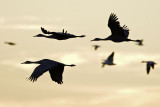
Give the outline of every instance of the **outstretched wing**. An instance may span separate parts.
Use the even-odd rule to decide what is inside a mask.
[[[52,32],[48,31],[45,29],[41,27],[41,31],[45,34],[55,34],[57,32]]]
[[[147,68],[146,66],[147,70],[147,74],[149,74],[150,70],[150,65],[151,64],[147,63]]]
[[[51,66],[48,66],[44,64],[40,64],[42,65],[37,66],[34,70],[30,77],[28,79],[31,81],[35,82],[40,76],[51,68]]]
[[[117,17],[116,14],[112,13],[111,14],[108,21],[108,26],[110,29],[113,36],[117,36],[128,37],[129,33],[129,30],[125,24],[122,28],[120,25],[120,22],[119,22]]]
[[[63,76],[64,66],[63,64],[58,64],[57,66],[49,70],[50,75],[52,80],[58,83],[58,84],[62,84],[63,82],[62,78],[63,80],[62,74]]]
[[[112,53],[107,59],[108,62],[113,62],[114,52],[112,52]]]
[[[154,64],[151,64],[151,66],[154,70]]]

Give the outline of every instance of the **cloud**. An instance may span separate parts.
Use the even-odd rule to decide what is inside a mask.
[[[19,18],[21,18],[21,20],[32,21],[39,21],[41,19],[39,17],[35,16],[24,16]]]
[[[17,29],[26,30],[36,30],[40,29],[40,25],[30,25],[32,24],[28,25],[17,24],[13,25],[2,25],[4,26],[0,25],[0,29],[16,29],[19,30]]]
[[[0,23],[2,24],[6,22],[6,19],[4,17],[0,17]]]
[[[78,54],[76,53],[70,53],[72,54],[67,54],[63,56],[62,57],[60,60],[65,63],[68,64],[72,63],[75,64],[80,64],[85,62],[87,61]]]
[[[28,70],[32,70],[36,67],[35,66],[34,64],[20,64],[23,62],[19,62],[14,60],[1,60],[0,63],[2,65],[11,66],[15,68],[22,69],[27,71]],[[9,68],[10,68],[10,67],[9,66]]]
[[[40,30],[40,26],[41,27],[43,26],[40,24],[11,24],[13,25],[9,24],[11,25],[0,25],[0,29],[8,29],[21,30]],[[56,30],[62,30],[62,27],[59,25],[55,26],[55,24],[53,28],[53,25],[45,25],[45,28],[48,29],[54,28]],[[72,27],[68,26],[63,26],[63,28],[67,28],[69,29]]]
[[[27,92],[25,91],[26,89],[29,94],[18,94],[19,98],[17,99],[16,100],[17,96],[13,96],[9,91],[8,95],[10,96],[3,100],[2,101],[3,97],[0,98],[0,102],[0,106],[5,107],[11,107],[9,106],[16,107],[18,106],[23,107],[36,107],[34,106],[42,107],[46,106],[48,107],[52,106],[57,107],[86,107],[105,107],[106,105],[109,107],[116,107],[120,105],[123,107],[141,107],[147,103],[148,105],[144,106],[142,107],[151,107],[149,106],[150,104],[151,106],[154,101],[154,103],[159,104],[158,100],[160,97],[160,88],[159,86],[155,87],[126,87],[110,87],[107,85],[100,86],[94,85],[95,86],[86,85],[88,86],[77,84],[65,85],[61,86],[57,85],[56,87],[52,84],[45,83],[45,85],[41,83],[37,83],[32,85],[31,84],[26,86],[23,85],[20,89],[27,88],[22,92]],[[10,98],[11,94],[13,98]],[[30,88],[33,90],[28,90]],[[43,90],[44,91],[39,91],[39,90]],[[38,89],[38,91],[34,91]],[[44,92],[45,94],[42,93]]]
[[[16,107],[18,106],[23,107],[36,107],[34,106],[42,107],[46,106],[65,107],[83,107],[105,107],[106,105],[110,107],[118,107],[119,105],[122,107],[150,107],[151,104],[152,106],[154,102],[155,105],[159,105],[160,104],[158,100],[160,97],[159,98],[160,93],[149,93],[145,90],[148,90],[148,88],[123,88],[119,89],[115,88],[114,89],[110,89],[107,87],[105,88],[107,89],[102,91],[101,88],[98,88],[96,87],[92,89],[97,89],[97,91],[95,92],[103,93],[103,94],[87,97],[91,94],[87,94],[84,96],[75,96],[73,98],[71,93],[69,96],[62,95],[64,96],[60,97],[57,97],[45,99],[43,97],[43,100],[38,99],[30,100],[13,100],[11,101],[7,99],[7,101],[1,100],[0,102],[0,106],[5,107],[11,107],[9,106]],[[153,89],[157,89],[154,86]],[[94,91],[92,90],[90,91],[94,93]],[[78,93],[73,93],[73,94],[77,94]],[[158,86],[157,88],[160,89]],[[78,88],[77,88],[77,89],[81,90]],[[84,91],[83,88],[82,91]],[[107,95],[106,93],[107,91]],[[83,92],[82,94],[84,94]]]
[[[147,87],[145,88],[127,88],[117,89],[113,89],[108,96],[100,96],[89,101],[93,105],[98,105],[96,106],[95,107],[107,105],[110,107],[116,107],[120,105],[123,107],[130,107],[128,106],[135,107],[141,107],[141,105],[143,105],[147,103],[149,103],[151,105],[155,100],[159,98],[159,95],[160,93],[149,93],[147,92],[148,88]],[[145,107],[149,107],[151,106],[147,106]],[[160,104],[159,102],[156,103],[159,103]]]
[[[20,30],[18,29],[23,30],[40,30],[40,27],[42,27],[42,25],[46,27],[44,28],[50,28],[54,29],[53,28],[57,30],[61,28],[63,28],[61,27],[62,25],[63,27],[64,28],[68,28],[67,29],[71,28],[70,26],[59,24],[57,22],[60,22],[64,20],[64,18],[60,17],[52,17],[54,18],[46,17],[30,16],[16,16],[14,17],[0,17],[0,22],[1,24],[5,23],[5,25],[0,25],[0,29],[16,29]],[[49,24],[47,23],[52,23],[50,22],[54,22],[54,24],[54,25]],[[40,24],[43,22],[45,24]],[[55,24],[56,23],[56,25]]]

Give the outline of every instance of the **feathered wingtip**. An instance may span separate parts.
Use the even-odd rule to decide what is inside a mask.
[[[46,30],[42,27],[41,26],[41,30],[44,34],[48,34],[48,31]]]
[[[117,21],[118,19],[115,13],[111,13],[110,16],[111,19]]]
[[[29,78],[25,78],[28,80],[32,82],[38,81],[37,80],[37,78],[30,76]]]
[[[130,29],[125,25],[123,25],[123,29],[124,29],[129,31]]]

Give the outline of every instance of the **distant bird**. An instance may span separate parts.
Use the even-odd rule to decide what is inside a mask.
[[[39,61],[33,61],[35,62],[31,61],[27,61],[23,63],[20,64],[33,64],[31,63],[36,64],[40,64],[40,65],[36,67],[30,77],[28,78],[29,80],[34,82],[35,81],[44,73],[47,71],[49,71],[51,78],[51,79],[59,84],[62,84],[63,83],[62,79],[62,75],[64,70],[64,66],[72,66],[70,67],[77,66],[73,64],[69,65],[64,64],[59,62],[48,59],[43,59]]]
[[[71,38],[82,37],[80,38],[85,37],[85,35],[77,36],[69,33],[68,34],[66,30],[64,33],[64,28],[62,32],[52,32],[48,31],[41,27],[41,30],[44,34],[40,34],[33,36],[36,37],[43,37],[53,39],[61,40],[65,40]],[[49,34],[48,36],[44,35],[45,34]]]
[[[94,47],[95,51],[99,48],[101,47],[98,45],[91,45]]]
[[[155,63],[156,64],[158,64],[152,61],[142,61],[142,63],[147,63],[146,66],[146,70],[148,75],[150,71],[151,66],[152,68],[153,70],[154,68]]]
[[[123,27],[120,26],[120,22],[119,22],[117,17],[116,14],[112,13],[111,14],[108,21],[108,27],[109,27],[111,31],[111,35],[106,38],[96,38],[90,41],[100,41],[104,40],[102,41],[109,40],[110,40],[114,42],[122,42],[127,41],[128,42],[129,41],[138,42],[141,40],[134,40],[128,39],[129,34],[129,30],[125,24]]]
[[[137,45],[142,46],[143,46],[143,39],[138,42],[137,41]]]
[[[105,60],[104,61],[103,63],[102,61],[102,68],[106,65],[117,65],[113,63],[114,52],[112,52],[110,56]]]
[[[10,42],[5,42],[3,43],[7,44],[12,46],[17,44],[16,43]]]

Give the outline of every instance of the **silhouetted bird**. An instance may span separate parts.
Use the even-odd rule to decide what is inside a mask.
[[[84,35],[78,36],[68,33],[66,32],[68,31],[64,32],[64,28],[62,32],[52,32],[48,31],[41,27],[41,30],[44,34],[40,34],[33,36],[36,37],[44,37],[52,39],[63,40],[65,40],[71,38],[81,37],[81,38],[86,36]],[[49,34],[48,36],[44,35],[45,34]]]
[[[147,63],[146,66],[146,70],[148,75],[150,71],[151,66],[153,70],[154,68],[154,66],[156,63],[152,61],[142,61],[142,63]]]
[[[64,66],[72,66],[70,67],[77,66],[73,64],[69,65],[64,64],[59,62],[47,59],[41,59],[43,60],[32,62],[34,61],[27,61],[21,64],[33,64],[31,63],[36,64],[40,64],[40,65],[36,67],[31,75],[28,79],[31,81],[33,81],[33,82],[37,80],[38,78],[39,77],[44,73],[47,71],[49,71],[51,78],[51,79],[59,84],[62,84],[63,83],[62,79],[62,75],[64,70]]]
[[[93,45],[94,49],[96,50],[101,46],[98,45]]]
[[[5,42],[3,43],[7,44],[12,46],[17,44],[16,43],[10,42]]]
[[[143,46],[143,39],[138,42],[137,41],[137,45],[142,46]]]
[[[110,56],[103,62],[102,63],[102,68],[106,65],[115,65],[113,62],[114,52],[112,52]]]
[[[90,41],[97,41],[106,40],[110,40],[114,42],[118,42],[129,41],[139,42],[141,40],[134,40],[128,39],[129,31],[129,30],[125,24],[122,28],[120,25],[120,22],[119,22],[117,17],[116,14],[112,13],[111,14],[108,21],[108,27],[109,27],[111,31],[111,35],[106,38],[96,38]]]

